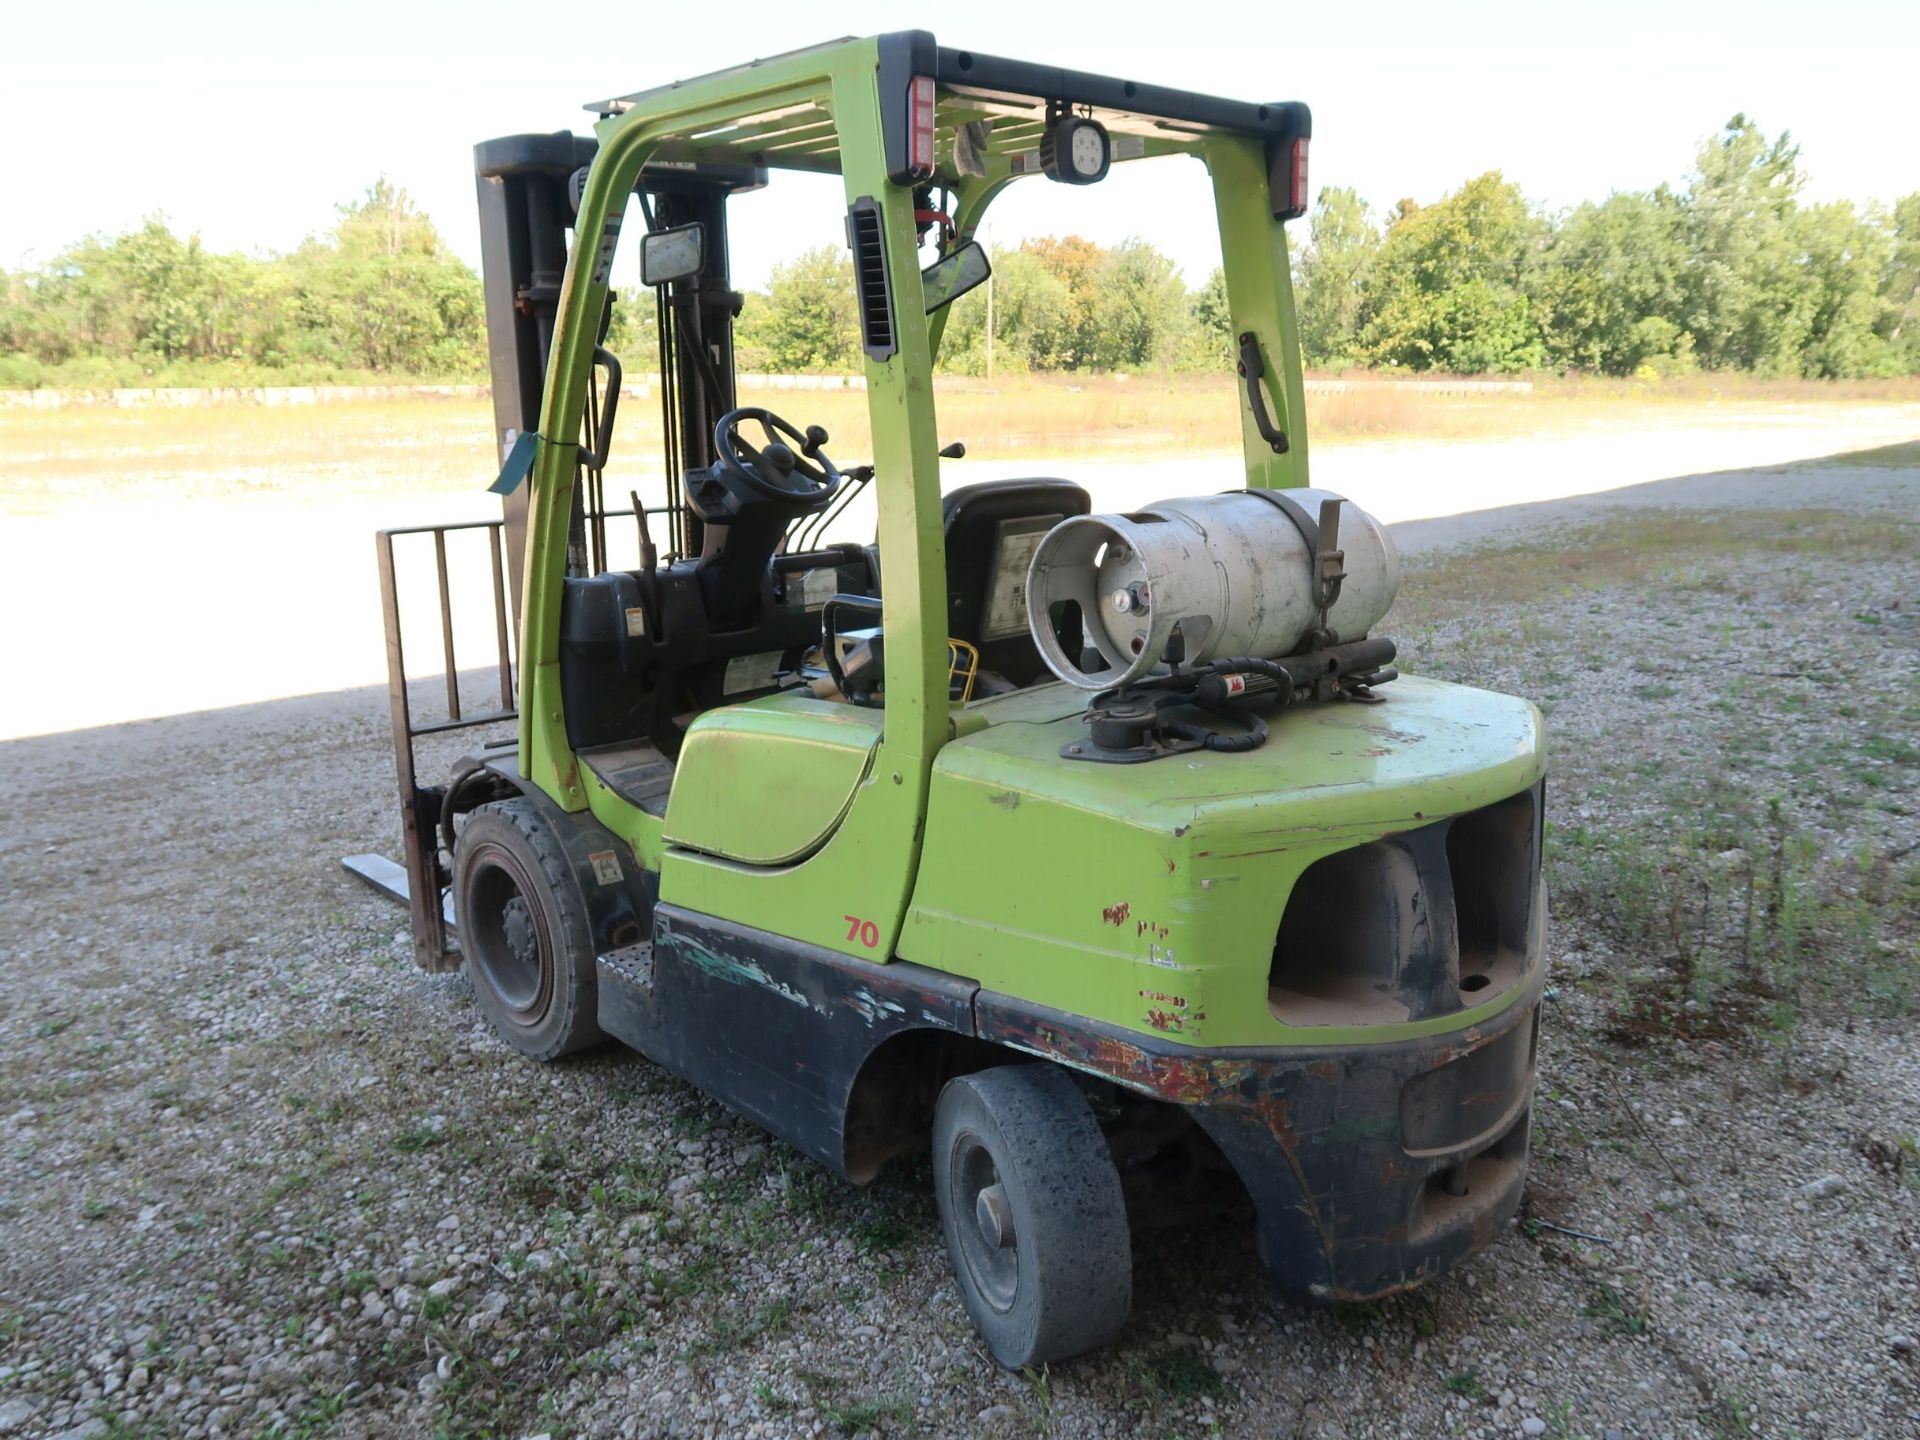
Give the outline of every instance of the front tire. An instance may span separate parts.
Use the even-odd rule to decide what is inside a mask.
[[[467,973],[478,1003],[502,1038],[524,1054],[544,1062],[598,1044],[596,955],[585,904],[559,842],[531,803],[517,798],[480,806],[461,825],[454,847],[453,882],[456,922]]]
[[[1090,1106],[1070,1074],[1048,1063],[1021,1063],[964,1075],[946,1084],[936,1108],[932,1137],[936,1197],[952,1265],[967,1312],[998,1362],[1011,1369],[1055,1361],[1102,1346],[1121,1332],[1131,1303],[1131,1242],[1120,1179]]]

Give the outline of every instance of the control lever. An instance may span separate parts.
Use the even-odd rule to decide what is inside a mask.
[[[646,510],[635,490],[629,490],[638,529],[642,571],[651,577],[657,569],[657,549],[652,539]]]
[[[964,458],[966,454],[966,448],[963,441],[954,441],[941,448],[938,453],[941,458],[956,459]]]

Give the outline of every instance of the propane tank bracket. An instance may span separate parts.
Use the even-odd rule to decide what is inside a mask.
[[[1251,489],[1245,492],[1269,502],[1287,516],[1306,543],[1309,553],[1313,604],[1319,615],[1319,625],[1304,638],[1299,650],[1303,653],[1335,643],[1339,639],[1328,627],[1328,613],[1338,601],[1342,583],[1346,577],[1344,551],[1339,548],[1340,508],[1346,503],[1344,497],[1327,497],[1322,500],[1317,521],[1293,498],[1278,490]]]

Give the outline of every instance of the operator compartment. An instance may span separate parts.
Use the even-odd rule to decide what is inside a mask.
[[[569,743],[611,789],[658,815],[672,784],[672,764],[694,719],[704,711],[773,692],[796,675],[807,651],[819,641],[822,613],[835,595],[865,597],[879,592],[874,558],[858,544],[797,551],[785,549],[800,525],[827,510],[847,480],[825,454],[826,431],[814,425],[803,434],[767,410],[741,407],[722,416],[715,429],[715,463],[685,473],[686,500],[700,528],[701,554],[657,565],[641,506],[634,510],[641,532],[642,568],[566,579],[562,602],[561,680]],[[748,440],[741,427],[758,424],[760,439]]]
[[[755,590],[759,603],[745,620],[715,619],[706,602],[699,561],[681,561],[654,571],[617,571],[567,580],[562,605],[562,678],[569,742],[590,761],[597,750],[635,740],[654,745],[664,758],[675,756],[695,715],[709,708],[775,692],[780,674],[797,672],[806,653],[819,643],[822,608],[834,594],[878,595],[872,561],[863,547],[850,545],[778,557],[765,566]]]

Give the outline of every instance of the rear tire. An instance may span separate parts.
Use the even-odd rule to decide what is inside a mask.
[[[466,970],[477,1001],[502,1038],[527,1056],[545,1061],[595,1045],[605,1038],[597,1025],[596,956],[584,901],[559,841],[529,801],[517,799],[485,804],[471,813],[459,830],[454,848],[453,889],[457,927]]]
[[[1089,1103],[1067,1071],[1046,1063],[1022,1063],[964,1075],[947,1083],[937,1104],[933,1129],[933,1164],[937,1202],[957,1284],[971,1319],[998,1362],[1012,1370],[1058,1360],[1107,1344],[1122,1330],[1131,1304],[1131,1242],[1120,1179]]]

